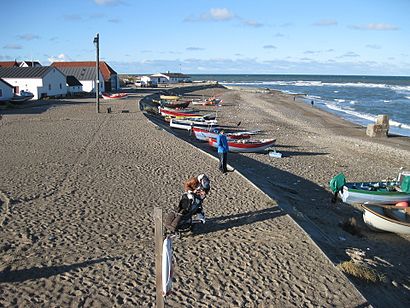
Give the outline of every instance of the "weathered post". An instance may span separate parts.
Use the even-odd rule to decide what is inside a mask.
[[[162,253],[163,237],[162,208],[156,207],[154,209],[154,214],[155,236],[155,259],[156,291],[156,308],[164,308],[164,300],[162,292]]]

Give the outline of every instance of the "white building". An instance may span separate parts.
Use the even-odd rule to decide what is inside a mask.
[[[151,78],[148,76],[142,76],[140,80],[141,86],[142,87],[147,87],[151,85],[152,83]]]
[[[183,83],[192,82],[191,77],[187,75],[180,73],[172,73],[169,72],[165,73],[159,73],[151,75],[150,77],[153,84],[170,84]]]
[[[19,67],[41,67],[42,65],[37,61],[22,61],[19,65]]]
[[[72,76],[67,76],[66,81],[67,79],[67,90],[68,94],[73,95],[79,94],[79,93],[83,92],[83,86],[82,84],[76,77]]]
[[[95,93],[95,89],[96,67],[60,67],[59,69],[67,76],[73,76],[81,82],[83,91],[91,93],[91,91]],[[99,73],[99,78],[100,82],[99,87],[99,92],[105,92],[105,85],[103,77],[101,71]]]
[[[34,95],[33,99],[38,99],[44,97],[56,97],[65,96],[67,93],[66,76],[57,68],[49,66],[44,66],[42,67],[0,67],[0,78],[2,78],[14,88],[14,93],[19,94],[21,90],[30,92]]]
[[[13,88],[14,87],[2,79],[0,77],[0,102],[9,101],[14,95]]]

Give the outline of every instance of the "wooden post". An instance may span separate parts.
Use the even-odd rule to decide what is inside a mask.
[[[156,207],[154,209],[154,214],[155,236],[155,263],[156,271],[155,269],[156,277],[156,308],[164,308],[164,300],[162,292],[162,256],[163,234],[163,229],[162,208]]]

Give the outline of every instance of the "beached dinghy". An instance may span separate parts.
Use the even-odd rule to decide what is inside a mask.
[[[169,109],[169,108],[158,107],[159,112],[162,116],[177,117],[196,117],[201,116],[201,115],[194,113],[189,113],[185,112],[182,110]]]
[[[24,90],[20,91],[20,95],[14,95],[10,100],[10,102],[15,103],[22,103],[32,99],[34,96],[34,94],[28,91],[22,91]]]
[[[363,214],[363,218],[364,222],[372,228],[383,231],[391,232],[401,234],[410,234],[410,208],[405,208],[397,206],[385,206],[377,204],[363,204],[362,207],[364,211]]]
[[[175,101],[165,100],[161,100],[160,103],[161,106],[173,109],[180,109],[187,108],[191,102],[191,101],[188,100],[184,101]]]
[[[163,100],[180,100],[181,98],[180,96],[168,95],[160,95],[160,99]]]
[[[342,187],[336,188],[339,193],[339,195],[343,201],[349,204],[360,203],[365,203],[394,204],[401,201],[410,201],[410,174],[405,173],[400,173],[398,179],[394,181],[363,182],[358,182],[344,183]]]
[[[186,130],[190,130],[194,127],[198,127],[207,128],[211,127],[214,128],[218,126],[217,124],[217,120],[213,120],[197,119],[193,120],[177,119],[171,119],[170,123],[170,127],[180,129]]]
[[[216,139],[219,133],[219,129],[209,129],[197,127],[195,127],[191,130],[194,134],[195,138],[201,141],[208,141],[209,138],[214,138]],[[227,139],[229,140],[244,139],[248,139],[252,136],[250,135],[256,134],[256,131],[250,131],[246,132],[236,132],[226,133]]]
[[[116,99],[122,99],[127,97],[128,95],[125,93],[102,93],[102,97],[105,99],[109,100]]]
[[[194,101],[191,103],[195,105],[212,106],[220,106],[223,101],[224,100],[215,97],[211,97],[209,98],[204,100],[198,101]]]
[[[273,146],[276,141],[276,139],[262,139],[258,140],[254,139],[245,139],[241,140],[228,140],[229,152],[236,152],[249,153],[262,152]],[[217,148],[216,138],[210,138],[209,137],[208,142],[212,147]]]

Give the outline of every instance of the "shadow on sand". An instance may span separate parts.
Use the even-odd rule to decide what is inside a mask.
[[[75,270],[81,268],[89,267],[95,264],[102,263],[115,260],[120,259],[120,256],[115,258],[101,258],[93,260],[86,261],[69,265],[54,266],[46,267],[35,267],[27,269],[16,270],[12,270],[4,269],[0,274],[0,283],[6,283],[23,282],[29,280],[34,280],[42,278],[47,278]]]

